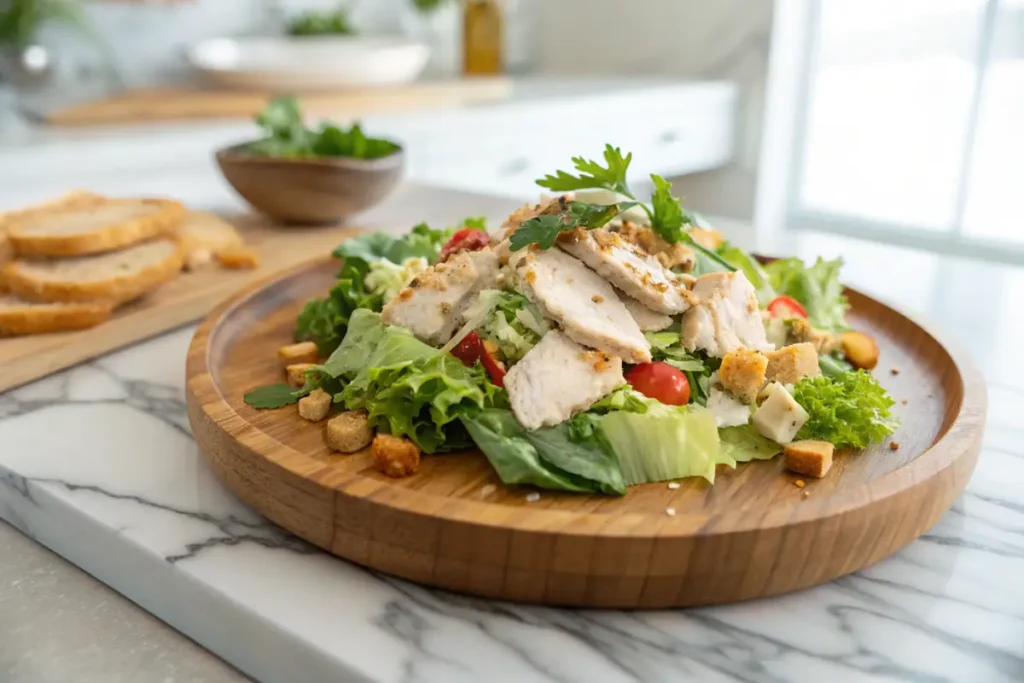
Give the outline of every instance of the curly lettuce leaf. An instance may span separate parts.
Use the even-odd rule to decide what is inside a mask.
[[[614,453],[602,439],[596,436],[581,440],[572,439],[567,424],[531,431],[525,430],[509,410],[494,409],[483,411],[472,417],[462,417],[461,421],[505,484],[528,484],[547,489],[575,492],[594,492],[616,495],[625,495],[626,487]]]
[[[893,433],[899,422],[889,411],[895,402],[872,375],[862,370],[838,374],[833,377],[821,376],[804,378],[795,384],[793,398],[808,412],[810,417],[797,435],[797,439],[813,439],[831,442],[835,447],[862,448],[873,442],[878,442]]]
[[[839,279],[839,272],[843,263],[841,259],[827,261],[819,257],[813,265],[808,267],[797,257],[775,260],[765,266],[771,285],[777,294],[783,294],[793,297],[807,309],[809,321],[817,328],[832,331],[843,331],[849,329],[845,316],[849,306]]]

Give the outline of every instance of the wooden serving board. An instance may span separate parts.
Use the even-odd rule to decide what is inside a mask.
[[[401,234],[420,221],[443,226],[466,215],[504,216],[516,206],[515,200],[436,189],[409,184],[400,187],[379,206],[353,219],[347,226],[308,227],[281,227],[253,213],[223,215],[237,226],[247,243],[258,251],[262,263],[256,270],[226,270],[214,266],[192,273],[184,273],[175,280],[137,302],[117,310],[111,320],[93,328],[81,331],[0,339],[0,393],[113,350],[138,342],[165,331],[200,319],[217,303],[257,281],[263,280],[273,273],[328,254],[345,238],[365,230],[377,230]]]
[[[249,118],[261,111],[271,97],[272,93],[178,87],[160,87],[127,90],[105,98],[77,103],[39,115],[46,123],[56,126],[79,126],[203,119]],[[357,117],[374,114],[505,100],[511,95],[511,80],[506,77],[479,77],[436,82],[422,82],[399,86],[347,91],[297,94],[304,112],[308,116],[336,116]]]
[[[695,477],[673,490],[664,483],[635,486],[623,498],[547,492],[531,503],[525,495],[532,489],[502,485],[482,453],[424,456],[416,476],[391,480],[373,469],[368,451],[348,456],[331,453],[324,445],[321,425],[303,421],[294,407],[262,412],[244,405],[243,393],[258,386],[283,380],[275,349],[290,340],[296,314],[307,299],[321,295],[331,283],[335,264],[320,261],[254,286],[213,311],[196,331],[187,360],[187,404],[195,438],[219,478],[237,495],[274,522],[328,552],[376,570],[437,587],[493,598],[568,606],[663,607],[733,602],[810,587],[862,568],[898,550],[932,526],[963,490],[977,460],[987,400],[982,379],[965,354],[903,315],[856,291],[849,291],[852,325],[873,335],[883,348],[876,375],[902,405],[903,424],[891,440],[860,453],[840,454],[828,476],[799,488],[778,459],[719,469],[714,487]]]

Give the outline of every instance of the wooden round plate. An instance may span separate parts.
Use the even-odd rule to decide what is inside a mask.
[[[326,259],[279,275],[240,294],[213,311],[196,332],[187,359],[187,408],[197,442],[219,477],[237,496],[285,529],[334,555],[405,579],[479,596],[558,605],[649,608],[730,602],[802,589],[847,574],[893,553],[932,526],[960,494],[975,466],[984,422],[986,395],[982,379],[969,358],[902,314],[857,291],[849,291],[852,325],[873,335],[883,349],[876,376],[893,393],[903,423],[891,440],[860,453],[839,454],[828,476],[799,488],[778,459],[719,469],[714,487],[694,477],[673,490],[664,483],[634,486],[624,498],[541,492],[539,500],[527,500],[529,489],[503,486],[480,452],[425,456],[416,476],[391,480],[373,469],[368,451],[348,456],[331,453],[323,444],[323,425],[304,422],[293,405],[280,410],[255,410],[244,404],[243,394],[255,387],[284,380],[275,350],[290,341],[295,319],[305,300],[325,295],[338,265]]]

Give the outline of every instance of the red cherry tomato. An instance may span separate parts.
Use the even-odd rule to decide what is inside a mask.
[[[638,364],[625,374],[625,379],[636,390],[649,398],[655,399],[667,405],[684,405],[689,402],[691,393],[690,387],[686,374],[665,362],[653,362]]]
[[[485,248],[489,243],[489,237],[486,232],[475,228],[463,228],[455,233],[442,248],[439,255],[439,260],[444,261],[450,256],[466,250],[473,251],[479,250]]]
[[[772,317],[791,317],[798,316],[806,319],[808,316],[806,309],[795,299],[786,295],[778,295],[768,304],[767,309]]]
[[[506,371],[490,353],[485,348],[478,334],[474,331],[467,334],[450,352],[465,365],[471,366],[480,360],[492,383],[499,387],[503,387],[503,381]]]

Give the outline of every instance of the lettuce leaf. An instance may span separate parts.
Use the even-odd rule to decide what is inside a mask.
[[[842,259],[827,261],[819,257],[813,265],[808,267],[797,257],[775,260],[764,267],[769,276],[771,285],[778,294],[785,294],[794,298],[806,308],[810,322],[817,328],[833,331],[843,331],[849,329],[845,316],[849,306],[839,279],[839,274],[842,264]]]
[[[507,484],[528,484],[547,489],[575,492],[595,492],[619,495],[625,494],[626,487],[614,454],[605,443],[596,438],[577,442],[570,438],[568,426],[564,424],[531,432],[523,428],[509,410],[485,410],[471,417],[465,416],[460,419],[475,443],[486,456],[503,482]]]
[[[513,363],[519,360],[538,343],[542,335],[549,329],[549,324],[524,295],[515,292],[490,289],[482,291],[477,300],[465,313],[466,320],[483,320],[477,327],[478,334],[484,339],[496,344],[504,360]]]
[[[735,468],[738,463],[744,463],[753,460],[765,460],[770,459],[782,452],[782,446],[758,433],[754,427],[749,425],[719,428],[719,436],[721,445],[718,463]]]
[[[804,378],[795,385],[792,397],[811,415],[797,435],[797,439],[812,439],[829,441],[837,448],[847,447],[862,448],[873,442],[881,441],[898,427],[898,421],[889,411],[895,402],[872,375],[862,370],[838,374],[833,377],[821,376]]]

